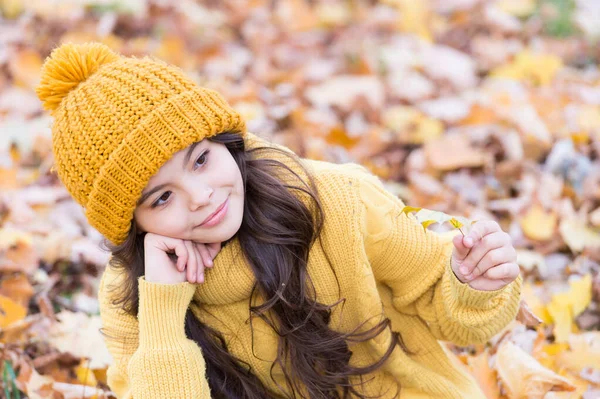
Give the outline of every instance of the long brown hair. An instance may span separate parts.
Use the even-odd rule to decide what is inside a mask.
[[[224,132],[208,139],[226,146],[235,160],[241,172],[245,190],[243,221],[237,234],[245,259],[253,270],[256,280],[252,294],[258,289],[267,300],[262,304],[253,307],[251,294],[249,306],[251,314],[260,317],[274,329],[279,336],[277,357],[271,369],[277,364],[281,366],[291,397],[268,390],[247,364],[229,353],[226,342],[220,332],[200,323],[188,307],[185,328],[187,337],[197,343],[201,349],[206,363],[206,376],[214,398],[243,398],[288,397],[331,398],[366,397],[350,381],[350,376],[358,376],[363,384],[363,376],[379,368],[391,354],[397,344],[409,354],[398,332],[392,332],[392,342],[382,358],[367,367],[353,367],[348,364],[352,354],[347,342],[363,342],[371,339],[390,327],[390,320],[386,318],[368,331],[357,332],[363,323],[350,333],[340,333],[329,328],[332,307],[344,302],[344,297],[332,305],[318,304],[314,287],[307,271],[308,253],[315,241],[319,239],[325,217],[314,181],[293,153],[270,147],[245,148],[245,141],[239,134]],[[122,269],[126,276],[121,292],[114,304],[123,306],[127,313],[138,316],[138,292],[137,279],[144,274],[144,233],[139,233],[133,221],[126,242],[116,246],[105,240],[104,244],[112,253],[111,266]],[[283,162],[260,154],[283,155],[299,166],[305,179]],[[297,181],[297,185],[287,183],[290,178]],[[273,316],[274,324],[266,314]],[[283,172],[286,176],[285,182],[281,177]]]

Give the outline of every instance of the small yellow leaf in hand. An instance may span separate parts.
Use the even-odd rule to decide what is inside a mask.
[[[448,221],[452,224],[452,226],[458,229],[462,227],[463,225],[463,223],[459,222],[456,218],[452,218]]]
[[[418,212],[423,208],[419,207],[405,206],[402,210],[403,213],[407,214],[411,212]]]

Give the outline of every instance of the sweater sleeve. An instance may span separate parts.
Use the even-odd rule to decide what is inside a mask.
[[[395,310],[401,313],[421,317],[437,340],[449,341],[462,346],[486,342],[505,327],[517,315],[520,299],[522,276],[500,289],[492,291],[475,290],[465,283],[461,283],[453,272],[450,261],[453,245],[451,241],[447,242],[437,233],[423,228],[419,222],[403,213],[404,203],[385,189],[376,176],[369,176],[359,180],[360,196],[364,212],[363,233],[365,248],[375,279],[390,288],[393,296],[392,303]]]
[[[143,276],[139,278],[139,310],[137,318],[125,312],[120,306],[111,304],[114,297],[113,290],[120,276],[108,265],[99,285],[99,301],[105,341],[114,361],[107,371],[107,383],[119,399],[143,398],[154,399],[173,397],[210,399],[210,392],[205,373],[205,362],[200,349],[195,342],[186,337],[184,324],[186,312],[195,291],[195,285],[186,282],[178,284],[162,284],[146,282]]]

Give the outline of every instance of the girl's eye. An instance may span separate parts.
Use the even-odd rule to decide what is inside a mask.
[[[163,201],[167,201],[170,195],[170,191],[163,193],[152,205],[151,207],[154,208],[158,206],[164,205],[164,203],[160,203],[161,199]]]
[[[197,158],[197,159],[194,166],[198,165],[200,166],[204,166],[207,162],[208,154],[210,151],[208,150],[204,152]]]
[[[168,191],[164,193],[150,206],[153,208],[164,205],[167,202],[162,202],[161,204],[161,201],[167,201],[170,196],[170,191]],[[200,167],[204,166],[207,162],[207,161],[209,150],[207,150],[201,154],[196,160],[195,162],[194,169],[196,169],[196,165],[199,165]]]

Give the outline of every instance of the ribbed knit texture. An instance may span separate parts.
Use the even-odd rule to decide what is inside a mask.
[[[502,289],[488,292],[475,290],[457,280],[450,266],[451,245],[401,212],[403,203],[384,189],[379,179],[356,164],[339,165],[305,160],[314,175],[326,215],[322,244],[315,244],[309,256],[308,270],[313,280],[319,302],[331,304],[341,297],[347,298],[342,311],[340,305],[334,308],[330,325],[338,331],[348,331],[369,318],[366,328],[378,323],[382,312],[391,319],[393,330],[401,333],[405,343],[416,355],[408,356],[398,346],[382,368],[368,377],[374,379],[362,388],[365,394],[392,398],[400,385],[403,398],[486,398],[472,377],[450,358],[438,340],[446,340],[461,345],[483,343],[502,330],[517,314],[522,281],[521,277]],[[277,336],[263,321],[253,317],[254,340],[248,322],[248,301],[254,278],[249,266],[243,259],[238,241],[234,240],[215,257],[214,267],[206,270],[206,283],[197,285],[186,283],[171,285],[153,284],[140,279],[140,308],[138,318],[127,315],[118,307],[109,305],[115,294],[107,290],[108,286],[119,285],[120,276],[109,266],[104,273],[99,290],[100,308],[105,331],[113,338],[105,340],[115,360],[108,370],[108,384],[119,398],[211,398],[205,374],[205,365],[200,348],[185,337],[183,316],[189,305],[200,321],[222,332],[231,353],[249,364],[266,386],[278,391],[269,373],[277,348]],[[366,343],[351,344],[353,366],[371,364],[387,350],[391,337],[389,330]],[[249,147],[267,143],[248,132],[246,139]],[[274,367],[272,376],[280,384],[285,385],[280,368]],[[332,263],[328,266],[324,253],[325,249]]]
[[[245,133],[245,123],[237,112],[231,108],[220,94],[212,90],[199,87],[178,68],[157,59],[119,56],[101,43],[65,44],[53,50],[43,65],[40,84],[36,90],[46,109],[50,110],[54,120],[52,128],[52,143],[56,171],[61,181],[76,201],[84,207],[88,222],[114,244],[123,243],[129,229],[136,203],[148,181],[172,155],[195,142],[225,131]]]

